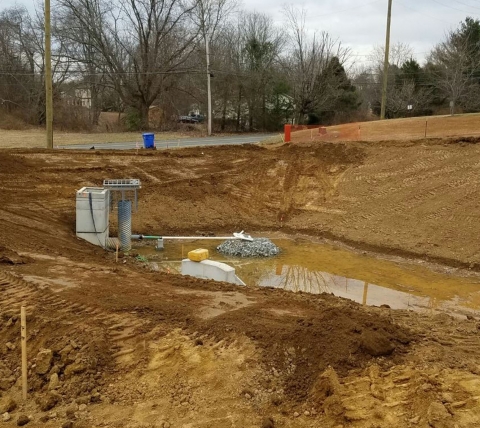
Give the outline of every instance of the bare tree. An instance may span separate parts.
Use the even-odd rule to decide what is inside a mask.
[[[205,45],[206,70],[207,78],[208,128],[208,135],[212,134],[212,104],[211,83],[210,60],[210,45],[216,33],[218,26],[227,18],[229,14],[233,12],[236,6],[235,2],[231,0],[196,0],[196,4],[192,11],[193,20],[201,34]]]
[[[457,105],[467,109],[477,109],[480,105],[480,89],[477,81],[476,76],[480,67],[480,56],[472,51],[471,47],[468,42],[468,38],[462,39],[457,37],[457,33],[452,31],[447,36],[446,40],[435,47],[431,53],[429,59],[429,70],[433,78],[433,85],[451,101],[451,111],[453,115]]]
[[[33,18],[25,8],[13,7],[4,10],[0,15],[0,73],[5,87],[9,89],[7,97],[0,95],[6,107],[14,106],[22,112],[21,116],[29,122],[36,124],[43,124],[45,119],[44,64],[44,44],[43,11],[37,10]],[[61,39],[56,39],[53,49],[52,59],[53,63],[54,94],[59,97],[59,87],[66,80],[70,67],[70,63],[65,57],[65,45]]]
[[[284,39],[280,30],[275,27],[271,18],[266,15],[258,13],[245,14],[241,19],[242,31],[242,45],[243,75],[248,77],[244,81],[244,92],[248,107],[248,124],[249,130],[255,130],[255,118],[262,118],[257,124],[266,129],[268,87],[273,77],[273,71],[284,43]]]
[[[290,76],[297,112],[298,123],[303,123],[311,113],[324,109],[329,109],[334,99],[325,90],[330,90],[335,82],[328,82],[328,76],[325,72],[332,58],[336,57],[341,65],[345,64],[350,54],[350,50],[342,46],[338,40],[334,39],[326,32],[314,33],[311,37],[307,32],[305,24],[307,16],[306,10],[300,10],[292,6],[284,9],[290,33],[291,44],[287,66]]]
[[[399,68],[407,61],[413,57],[414,57],[414,51],[412,47],[408,44],[401,42],[396,42],[390,46],[389,61],[389,65]],[[377,45],[373,47],[372,52],[368,55],[367,59],[371,64],[371,69],[377,72],[383,73],[383,66],[385,55],[385,45]]]
[[[74,40],[77,34],[83,34],[82,39],[77,41],[88,44],[96,53],[92,60],[97,68],[101,69],[123,101],[125,105],[135,108],[139,117],[139,127],[147,129],[149,125],[148,119],[150,107],[172,80],[172,76],[186,71],[183,66],[196,46],[198,32],[191,28],[189,16],[196,4],[177,0],[120,0],[112,2],[105,0],[58,0],[65,12],[73,17],[77,27],[72,29],[71,33]]]

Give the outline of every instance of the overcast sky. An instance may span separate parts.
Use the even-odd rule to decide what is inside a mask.
[[[345,45],[351,47],[359,62],[363,62],[374,45],[383,45],[385,41],[386,17],[388,0],[319,0],[284,2],[277,0],[243,0],[243,9],[250,11],[256,11],[270,14],[278,25],[282,25],[283,20],[282,11],[282,5],[289,4],[305,8],[308,12],[308,28],[312,31],[327,31],[332,36],[339,39]],[[417,60],[422,62],[427,54],[435,44],[442,40],[448,30],[457,28],[460,22],[468,16],[480,19],[480,0],[393,0],[391,41],[407,43],[413,48]],[[32,10],[36,0],[0,0],[0,9],[16,4],[22,4]],[[52,13],[56,12],[53,6]],[[56,0],[51,0],[53,5]]]

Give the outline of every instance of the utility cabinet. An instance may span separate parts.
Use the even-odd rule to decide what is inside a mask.
[[[92,244],[106,248],[109,230],[110,191],[108,189],[96,187],[84,187],[76,192],[76,236],[85,240]]]

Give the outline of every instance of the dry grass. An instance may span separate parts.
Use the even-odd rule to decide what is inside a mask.
[[[112,142],[142,142],[142,134],[138,132],[106,133],[78,133],[54,132],[54,146],[70,145],[75,144],[98,144]],[[46,138],[44,129],[29,129],[27,130],[0,130],[0,148],[39,148],[46,147]],[[161,133],[155,132],[155,140],[162,140],[176,138],[176,139],[185,137],[185,135],[177,133]]]
[[[480,135],[480,113],[453,116],[439,116],[408,118],[380,121],[376,121],[348,124],[333,126],[327,128],[327,135],[323,136],[319,136],[318,132],[310,130],[300,131],[292,133],[292,140],[296,142],[314,140],[330,141],[334,140],[341,141],[354,141],[358,140],[369,141],[394,140],[419,139],[426,137],[445,137],[475,135]]]
[[[369,141],[414,139],[424,138],[426,125],[427,137],[442,137],[476,135],[480,135],[480,114],[466,114],[454,116],[440,116],[409,118],[381,121],[376,121],[339,125],[327,128],[327,135],[321,137],[315,129],[300,131],[292,133],[292,140],[295,142],[316,140],[327,141],[354,141],[358,140]],[[112,142],[142,142],[141,132],[95,133],[80,133],[54,132],[54,146],[78,144],[98,144]],[[26,129],[24,130],[0,130],[0,148],[40,148],[46,146],[44,129]],[[157,141],[169,139],[176,139],[191,136],[192,132],[156,132],[155,137]],[[283,142],[282,133],[263,142],[274,146]]]

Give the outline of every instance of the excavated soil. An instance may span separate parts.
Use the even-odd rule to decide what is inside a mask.
[[[153,271],[131,253],[120,258],[75,238],[75,189],[100,185],[104,178],[140,177],[143,185],[133,227],[137,233],[230,233],[235,230],[276,231],[337,239],[354,247],[475,269],[479,267],[478,213],[480,154],[476,139],[369,143],[315,143],[266,148],[252,146],[197,148],[159,152],[82,152],[10,150],[0,152],[0,413],[12,427],[22,415],[30,418],[29,426],[120,427],[477,427],[480,423],[480,323],[471,315],[466,319],[363,306],[331,295],[312,295],[251,287],[246,288]],[[26,304],[29,359],[29,399],[21,400],[19,311]]]

